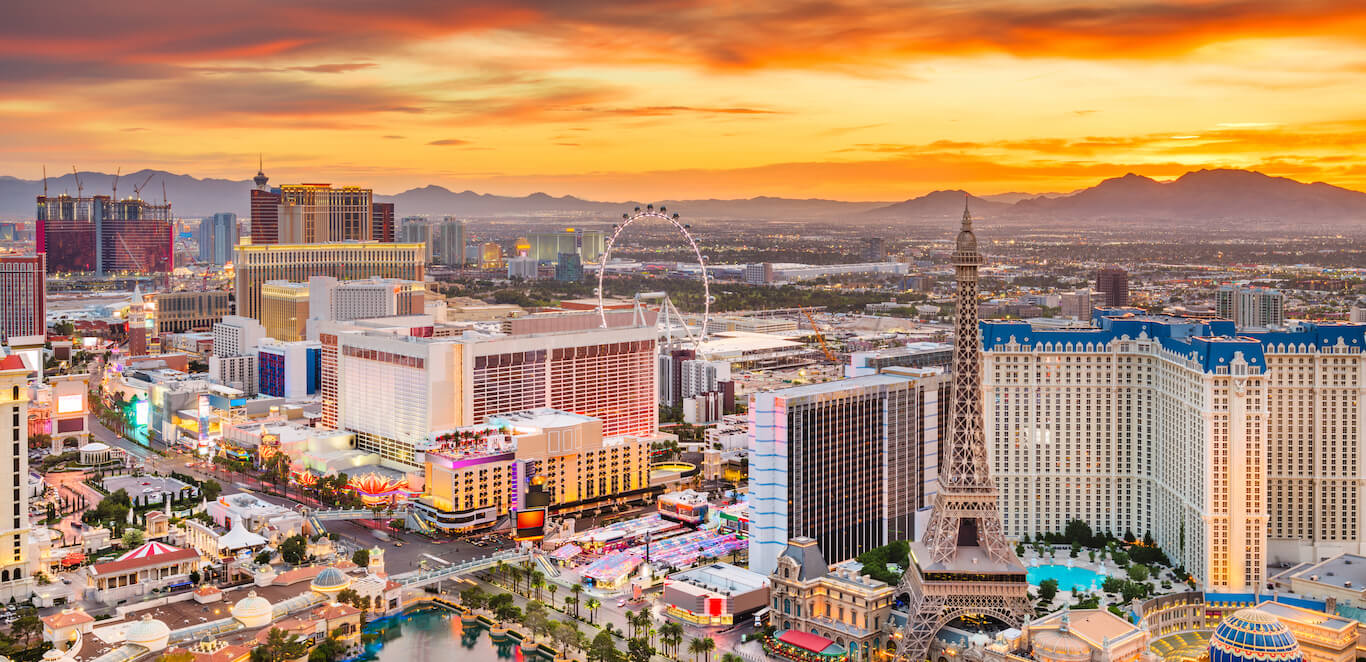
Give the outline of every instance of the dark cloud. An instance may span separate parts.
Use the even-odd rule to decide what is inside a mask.
[[[462,146],[470,144],[470,141],[461,139],[456,139],[453,138],[449,139],[441,139],[428,142],[427,144],[433,146]]]

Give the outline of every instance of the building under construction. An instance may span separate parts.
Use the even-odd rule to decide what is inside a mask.
[[[65,194],[51,197],[45,195],[37,197],[37,251],[47,254],[47,274],[87,273],[102,276],[124,274],[160,274],[170,272],[174,266],[174,223],[169,202],[158,205],[136,198],[117,200],[110,196],[73,197]]]

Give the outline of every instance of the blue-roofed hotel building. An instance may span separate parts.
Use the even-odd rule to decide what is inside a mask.
[[[1249,591],[1265,584],[1267,563],[1311,561],[1345,551],[1361,553],[1366,540],[1360,508],[1366,496],[1361,403],[1366,392],[1366,324],[1296,323],[1285,330],[1237,329],[1233,322],[1150,315],[1136,308],[1095,309],[1091,328],[1036,330],[1025,322],[982,321],[984,416],[991,465],[999,488],[1008,537],[1062,531],[1069,519],[1083,519],[1095,530],[1141,537],[1148,532],[1175,563],[1185,567],[1210,590]]]

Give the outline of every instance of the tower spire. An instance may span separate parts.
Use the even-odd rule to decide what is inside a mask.
[[[969,232],[972,230],[972,218],[970,212],[969,205],[971,197],[970,194],[965,193],[965,201],[962,219],[962,225],[961,230]]]
[[[952,619],[967,614],[985,615],[1013,626],[1031,614],[1025,570],[1005,538],[996,487],[990,475],[983,420],[981,376],[981,339],[978,317],[979,268],[984,261],[978,249],[967,199],[952,261],[957,282],[950,432],[940,459],[939,490],[932,503],[929,523],[920,539],[911,543],[912,567],[903,575],[896,594],[909,594],[908,619],[897,642],[896,662],[924,661],[935,634]]]

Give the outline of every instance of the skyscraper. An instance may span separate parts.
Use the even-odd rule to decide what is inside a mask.
[[[36,255],[0,255],[0,314],[0,343],[6,343],[12,346],[40,346],[45,342],[46,328],[46,276],[45,255],[40,253]]]
[[[439,243],[436,252],[439,263],[448,266],[464,266],[465,260],[466,230],[464,221],[447,216],[440,224],[438,235],[436,239]]]
[[[1222,318],[1232,320],[1237,327],[1279,327],[1284,325],[1284,293],[1263,287],[1254,287],[1230,284],[1223,284],[1216,293],[1217,313]]]
[[[1149,315],[1137,310],[1105,311],[1095,329],[1035,331],[1026,323],[984,323],[984,374],[989,450],[1002,487],[1001,499],[1008,535],[1021,536],[1061,530],[1069,519],[1082,519],[1096,531],[1150,533],[1160,548],[1210,590],[1251,591],[1265,584],[1267,564],[1312,561],[1366,546],[1366,518],[1356,478],[1366,472],[1366,457],[1358,451],[1366,423],[1360,403],[1366,400],[1366,325],[1301,323],[1288,330],[1238,330],[1231,321]]]
[[[424,262],[428,264],[434,263],[437,246],[437,237],[434,226],[424,218],[410,218],[405,219],[399,231],[399,240],[403,243],[422,244],[422,253]]]
[[[280,243],[279,234],[279,212],[280,194],[278,190],[270,188],[267,183],[269,178],[259,169],[253,180],[254,186],[250,193],[250,207],[251,211],[250,226],[251,243],[259,245]]]
[[[259,319],[261,285],[270,280],[284,280],[294,282],[305,282],[312,276],[329,276],[342,280],[354,280],[376,277],[420,281],[424,280],[425,268],[422,253],[423,247],[417,244],[366,242],[341,242],[333,243],[294,245],[241,245],[236,249],[234,260],[237,315]]]
[[[561,282],[578,282],[583,280],[583,271],[582,258],[577,254],[565,253],[559,255],[555,268],[555,280]]]
[[[372,239],[379,242],[390,243],[395,241],[395,208],[394,203],[377,203],[372,203]]]
[[[169,273],[173,268],[174,225],[170,204],[155,205],[139,199],[112,200],[110,196],[74,197],[63,195],[55,197],[37,196],[37,252],[47,254],[48,273],[91,273],[102,275],[122,273],[145,274]]]
[[[199,260],[207,264],[224,265],[232,259],[232,251],[238,242],[237,215],[232,213],[217,213],[212,216],[204,218],[199,227],[198,236]]]
[[[1102,296],[1105,307],[1116,308],[1124,307],[1128,305],[1129,288],[1128,283],[1128,274],[1123,268],[1116,266],[1104,267],[1098,272],[1096,289]]]
[[[0,344],[0,466],[6,467],[0,485],[0,592],[9,582],[30,578],[27,569],[30,562],[27,545],[29,501],[28,407],[29,403],[29,380],[32,373],[21,358]]]
[[[803,535],[817,540],[829,560],[847,561],[874,547],[914,537],[916,512],[932,497],[939,445],[939,401],[946,398],[948,381],[944,375],[925,372],[923,376],[875,375],[754,394],[750,397],[750,569],[765,575],[772,572],[789,539]]]
[[[393,462],[415,466],[414,450],[435,431],[478,423],[498,414],[548,407],[601,419],[603,435],[653,436],[657,430],[658,415],[654,382],[655,328],[651,326],[515,336],[430,338],[430,329],[379,329],[362,320],[355,322],[325,322],[318,325],[322,351],[323,425],[357,432],[357,447]]]
[[[307,183],[295,185],[286,185],[279,188],[280,197],[278,219],[279,224],[278,235],[280,243],[320,243],[342,241],[372,241],[374,212],[372,205],[372,190],[355,186],[334,187],[325,183]]]
[[[864,239],[864,244],[863,259],[867,262],[881,262],[886,260],[886,252],[883,238],[874,237]]]

